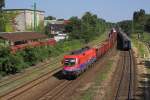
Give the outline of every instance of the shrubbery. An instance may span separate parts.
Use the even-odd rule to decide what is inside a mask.
[[[8,48],[0,48],[0,75],[2,76],[10,74],[14,74],[21,71],[21,70],[30,66],[36,65],[38,63],[44,61],[44,60],[49,58],[50,57],[54,57],[60,55],[62,53],[76,49],[80,48],[83,45],[82,42],[81,42],[77,40],[67,41],[63,40],[65,41],[61,41],[56,44],[57,45],[53,47],[49,46],[32,48],[26,48],[25,50],[17,52],[16,54],[12,54],[9,50]]]

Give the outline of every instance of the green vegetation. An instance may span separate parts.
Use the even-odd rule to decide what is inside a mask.
[[[1,30],[0,31],[5,32],[13,32],[15,29],[14,23],[17,23],[15,21],[15,17],[19,14],[16,12],[3,12],[2,15],[0,13],[1,18],[0,16],[0,21],[1,25],[0,23]]]
[[[71,17],[70,20],[71,23],[65,26],[65,30],[70,33],[69,36],[70,41],[72,39],[78,39],[84,41],[86,43],[87,43],[93,40],[95,37],[100,36],[106,29],[106,25],[107,27],[105,20],[98,18],[97,15],[95,15],[89,12],[86,12],[82,17],[80,20],[78,17]]]
[[[138,49],[140,55],[138,56],[143,57],[144,57],[144,54],[147,58],[148,57],[148,53],[147,48],[144,43],[139,40],[135,37],[137,37],[134,33],[132,36],[132,46]]]
[[[56,20],[56,17],[50,16],[48,16],[43,19],[47,20]]]
[[[145,31],[142,35],[142,40],[148,42],[150,41],[150,33],[146,32]]]
[[[119,22],[118,23],[119,26],[126,32],[130,34],[131,33],[137,34],[137,33],[141,35],[145,32],[150,32],[150,14],[145,13],[145,10],[141,9],[139,11],[135,11],[133,14],[133,19],[131,20],[126,20]]]
[[[18,13],[16,12],[7,12],[3,11],[3,7],[5,6],[5,0],[0,0],[0,32],[13,32],[15,30],[15,26],[13,25],[17,22],[15,22],[15,17],[16,17]]]
[[[126,20],[124,21],[118,22],[118,24],[124,31],[125,32],[126,32],[129,36],[132,31],[132,21],[130,20]]]
[[[3,20],[4,16],[3,18],[3,10],[2,9],[5,5],[5,0],[0,0],[0,32],[3,31],[4,27],[3,26],[4,21]]]
[[[21,69],[27,68],[27,67],[35,65],[38,63],[43,61],[50,57],[53,57],[58,56],[63,53],[69,51],[76,49],[77,49],[83,46],[83,43],[77,40],[73,40],[71,41],[63,41],[59,42],[56,46],[52,47],[51,46],[43,47],[30,48],[26,48],[25,50],[15,53],[17,54],[12,54],[9,50],[8,48],[4,48],[4,47],[0,49],[0,73],[2,76],[5,75],[9,74],[13,74],[17,72],[21,71]],[[73,44],[75,45],[72,45]]]

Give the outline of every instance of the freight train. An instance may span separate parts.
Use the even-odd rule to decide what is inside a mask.
[[[129,37],[128,38],[127,34],[122,31],[120,31],[119,30],[118,35],[120,39],[121,45],[121,49],[124,50],[130,50],[131,48],[131,41]]]
[[[69,76],[74,76],[76,77],[82,73],[87,69],[88,69],[88,67],[94,63],[107,52],[116,44],[117,37],[117,33],[115,29],[112,29],[109,34],[106,40],[104,41],[96,47],[91,48],[87,46],[83,48],[82,48],[79,50],[74,51],[69,54],[64,56],[63,61],[62,59],[63,67],[62,74],[65,76],[71,77]]]

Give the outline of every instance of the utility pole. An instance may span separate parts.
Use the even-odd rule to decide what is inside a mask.
[[[34,31],[36,31],[37,26],[37,22],[36,9],[36,3],[34,1]]]

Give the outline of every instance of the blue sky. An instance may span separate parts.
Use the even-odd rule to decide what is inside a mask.
[[[38,2],[37,3],[37,7],[40,11],[41,10],[45,11],[45,16],[50,15],[54,16],[58,18],[64,18],[66,19],[71,17],[72,16],[77,16],[81,17],[84,13],[84,12],[89,11],[108,21],[115,22],[128,19],[131,19],[132,17],[133,12],[138,10],[142,8],[143,9],[147,12],[145,13],[150,13],[150,0],[6,0],[6,8],[29,8],[33,9],[32,6],[34,1]]]

